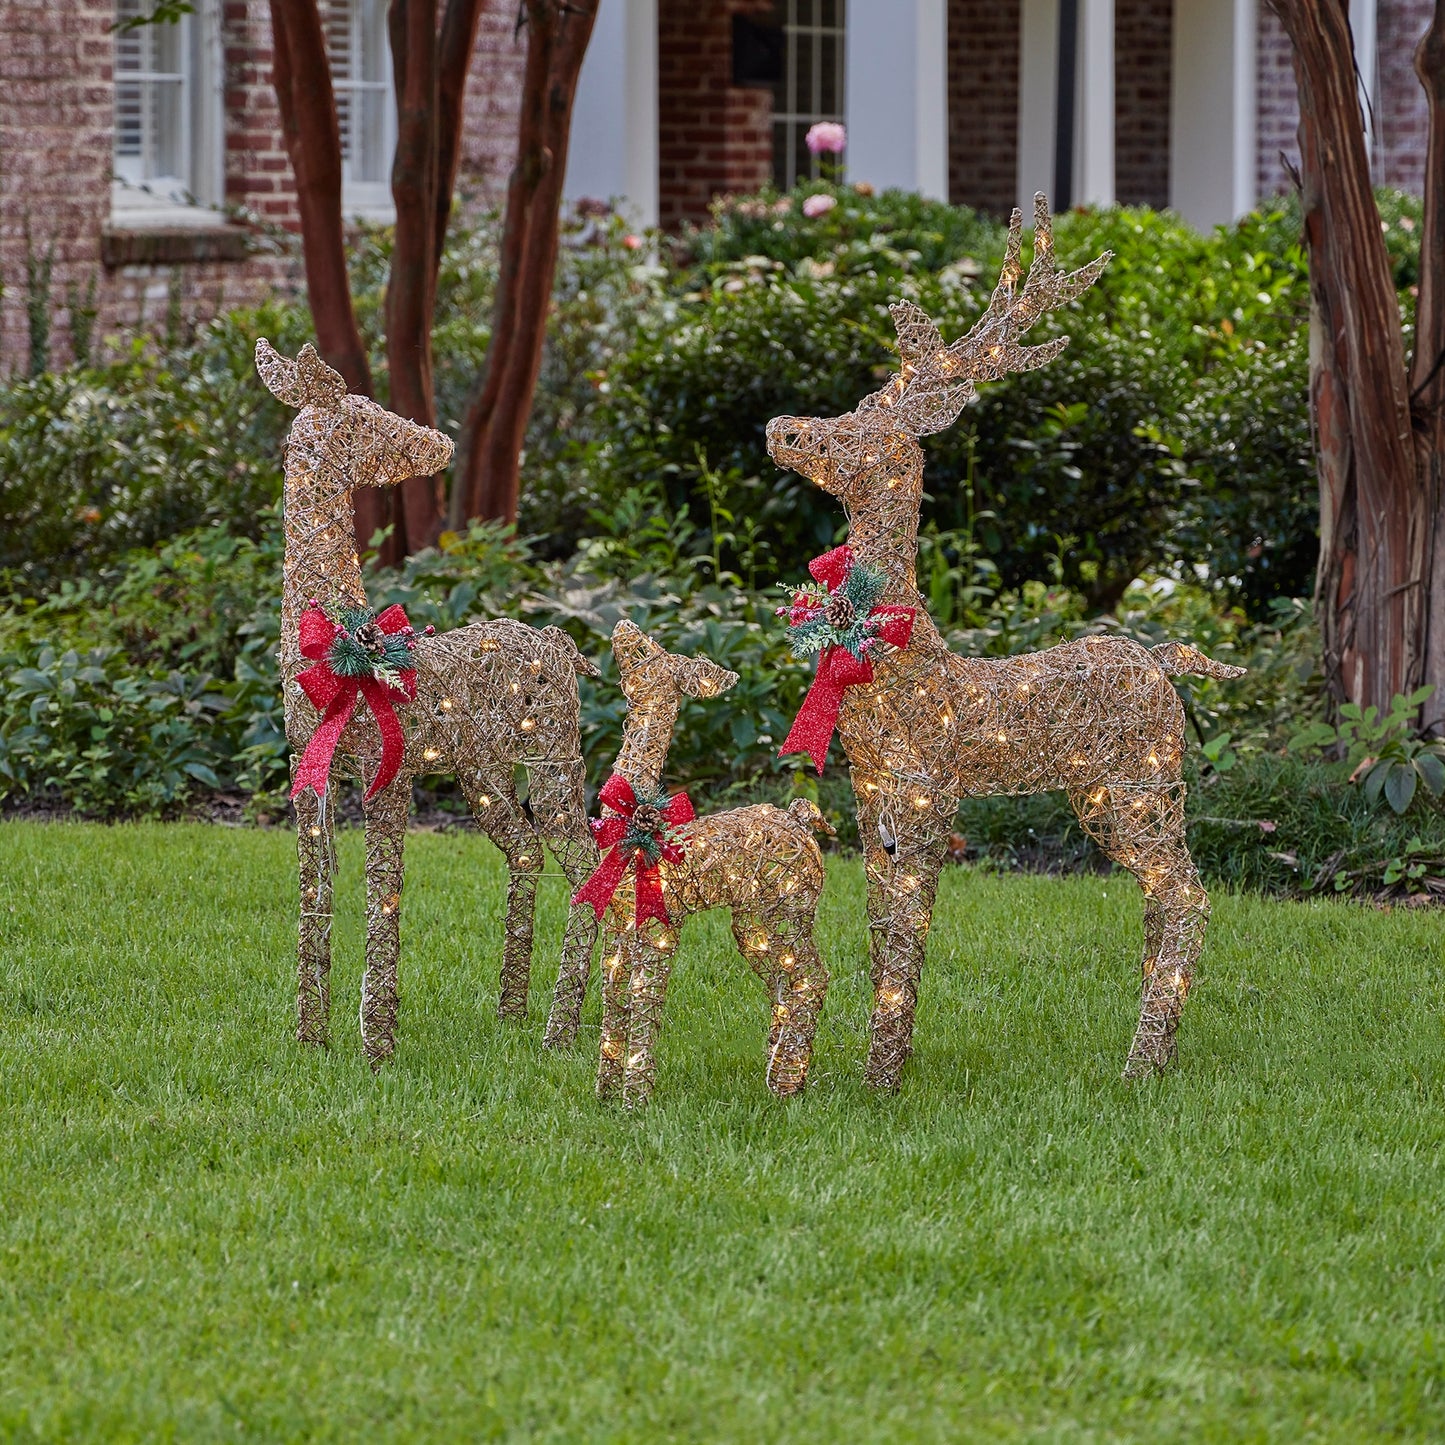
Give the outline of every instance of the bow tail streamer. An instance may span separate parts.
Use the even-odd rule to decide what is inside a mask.
[[[635,900],[635,926],[640,929],[648,919],[653,918],[665,924],[671,923],[662,889],[660,868],[655,865],[648,865],[639,854],[636,869]]]
[[[590,903],[600,921],[626,871],[630,858],[619,845],[611,849],[581,888],[574,893],[572,900],[574,904]]]
[[[816,676],[779,752],[780,756],[801,752],[811,757],[818,773],[822,774],[828,749],[837,724],[844,693],[848,687],[873,680],[872,663],[856,660],[842,648],[828,648],[821,654]]]
[[[296,773],[291,795],[293,799],[310,787],[318,798],[323,798],[329,783],[329,775],[335,749],[354,712],[359,692],[357,687],[346,687],[337,691],[327,706],[322,718],[306,747]]]
[[[360,691],[365,696],[377,723],[382,745],[381,757],[376,774],[365,795],[366,801],[393,781],[399,771],[404,754],[404,735],[392,703],[389,687],[373,678],[361,678],[359,682]]]

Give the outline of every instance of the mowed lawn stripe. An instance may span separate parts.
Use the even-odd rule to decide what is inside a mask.
[[[1445,1168],[1445,924],[1438,914],[1219,895],[1174,1074],[1131,1086],[1118,1080],[1136,1016],[1141,903],[1130,878],[1009,878],[946,872],[925,973],[917,1052],[897,1098],[872,1097],[861,1084],[868,1001],[861,867],[833,858],[818,933],[833,979],[807,1096],[781,1105],[762,1086],[767,1005],[718,914],[688,925],[667,999],[655,1104],[637,1119],[591,1099],[597,1024],[595,985],[576,1052],[544,1052],[539,1043],[567,902],[560,878],[543,881],[530,1021],[520,1030],[494,1020],[504,880],[498,854],[476,836],[419,834],[409,839],[398,1057],[373,1078],[356,1037],[361,957],[360,838],[343,834],[330,1052],[294,1044],[294,839],[282,831],[10,824],[0,828],[0,1437],[50,1439],[987,1440],[1438,1438],[1445,1434]]]

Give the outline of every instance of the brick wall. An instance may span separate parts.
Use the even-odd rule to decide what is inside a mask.
[[[1379,132],[1374,155],[1375,181],[1419,193],[1423,192],[1428,113],[1424,92],[1413,69],[1413,52],[1428,27],[1433,9],[1432,0],[1381,0],[1377,23],[1378,75],[1375,91],[1375,117]]]
[[[68,316],[63,305],[67,287],[84,287],[97,270],[100,226],[108,211],[112,119],[110,5],[104,0],[0,0],[0,283],[0,372],[24,365],[27,352],[25,231],[28,219],[34,249],[41,253],[53,247],[54,350],[63,356],[68,351]]]
[[[1379,0],[1377,25],[1376,130],[1371,150],[1374,181],[1417,191],[1423,188],[1426,128],[1426,103],[1413,69],[1413,51],[1428,25],[1433,7],[1430,0]],[[1266,6],[1261,9],[1257,74],[1258,96],[1258,187],[1261,197],[1291,190],[1293,184],[1279,155],[1282,151],[1293,163],[1298,161],[1298,102],[1288,38]]]
[[[948,115],[949,194],[951,202],[1006,216],[1015,204],[1017,196],[1020,14],[1018,0],[948,0]]]
[[[1166,208],[1170,198],[1170,170],[1169,165],[1172,58],[1173,0],[1115,0],[1115,195],[1120,204]]]
[[[721,193],[751,191],[766,183],[772,175],[771,96],[767,90],[731,86],[731,24],[733,14],[769,16],[771,0],[659,0],[658,34],[659,212],[662,226],[674,229],[684,221],[705,222],[711,199]]]
[[[516,6],[492,1],[483,8],[466,94],[459,186],[473,201],[496,202],[503,198],[515,155],[521,84],[525,58],[526,36],[516,30]]]

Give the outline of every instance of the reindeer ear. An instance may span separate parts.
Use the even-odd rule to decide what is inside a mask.
[[[621,674],[625,676],[642,665],[651,657],[665,655],[663,649],[629,619],[623,618],[614,627],[611,640],[613,652]]]
[[[255,361],[258,373],[269,391],[284,404],[293,407],[302,406],[302,391],[297,364],[279,354],[267,339],[263,337],[258,339],[255,349]]]
[[[682,692],[694,698],[703,698],[715,696],[732,688],[739,680],[738,674],[723,668],[706,657],[686,657],[670,655],[669,660],[675,681]]]
[[[311,404],[336,407],[347,394],[346,384],[341,375],[323,361],[312,344],[307,342],[298,353],[296,365],[299,377],[303,404]]]

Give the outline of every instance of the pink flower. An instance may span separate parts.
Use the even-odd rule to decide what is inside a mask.
[[[634,234],[628,234],[624,238],[622,243],[627,250],[636,250],[642,247],[643,243],[642,238]]]
[[[820,217],[833,209],[837,203],[833,196],[821,193],[807,197],[802,204],[802,211],[805,217],[812,219]]]
[[[820,122],[813,125],[806,134],[805,143],[809,151],[815,155],[824,153],[841,154],[846,144],[846,130],[843,124],[835,122]]]

